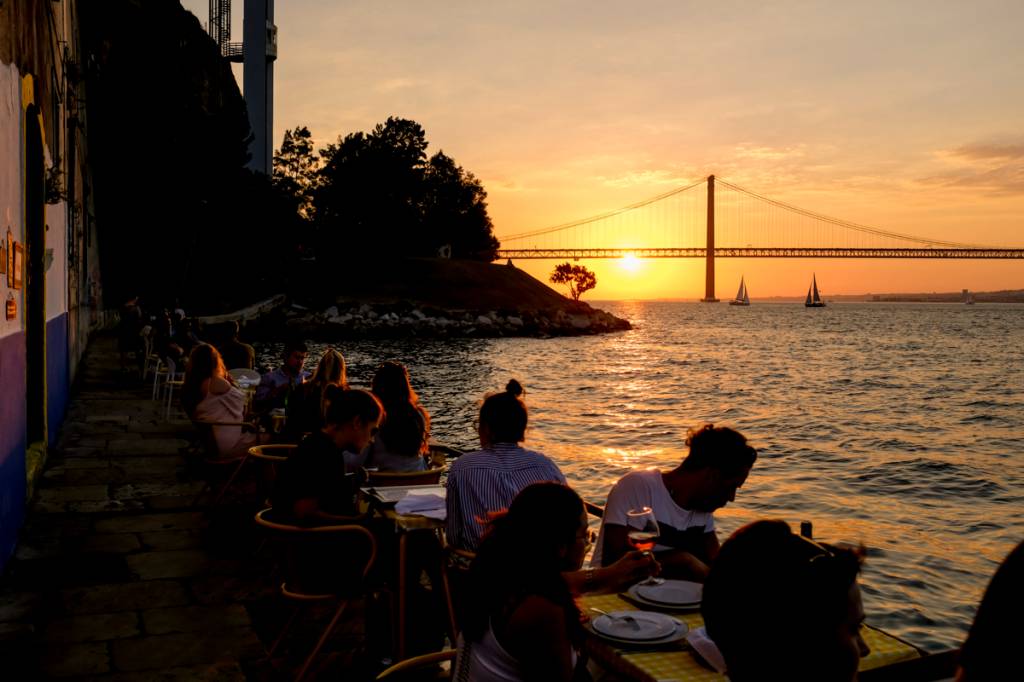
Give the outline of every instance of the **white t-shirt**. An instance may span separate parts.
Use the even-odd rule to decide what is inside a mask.
[[[628,511],[647,506],[651,507],[661,529],[663,539],[669,542],[668,538],[692,528],[700,527],[705,533],[714,531],[714,513],[688,510],[681,507],[675,503],[664,484],[661,471],[657,469],[631,471],[621,478],[611,490],[606,504],[599,535],[590,566],[601,567],[606,523],[629,527]],[[659,541],[653,551],[673,550],[672,544],[663,544]]]

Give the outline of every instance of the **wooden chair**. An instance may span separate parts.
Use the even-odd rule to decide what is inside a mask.
[[[424,669],[433,666],[438,666],[446,661],[451,663],[447,670],[439,669],[438,674],[428,679],[435,680],[451,680],[457,651],[451,649],[416,656],[399,662],[382,671],[375,679],[380,680],[391,680],[395,682],[405,679],[423,680]]]
[[[383,472],[363,469],[367,486],[384,487],[420,485],[437,485],[440,481],[440,477],[444,470],[444,467],[427,469],[423,471],[403,472]]]
[[[286,523],[273,519],[273,509],[264,509],[255,515],[255,522],[270,535],[282,541],[285,552],[283,560],[284,580],[280,585],[281,596],[296,603],[294,609],[286,624],[268,652],[268,656],[272,656],[291,628],[303,605],[336,600],[338,604],[329,622],[294,679],[299,682],[306,674],[315,658],[336,627],[350,600],[364,593],[366,578],[377,556],[377,545],[372,533],[363,526],[355,523],[345,523],[305,527]]]
[[[476,556],[474,551],[459,549],[449,546],[444,546],[445,557],[443,569],[441,574],[444,597],[447,610],[450,641],[454,644],[460,631],[459,622],[462,609],[461,595],[469,568]]]

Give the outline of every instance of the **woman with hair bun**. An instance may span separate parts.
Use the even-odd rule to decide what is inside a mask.
[[[479,412],[478,435],[482,450],[463,455],[451,465],[447,485],[447,539],[450,545],[461,549],[476,550],[483,531],[482,521],[491,513],[506,509],[521,490],[532,483],[550,481],[565,484],[566,480],[556,463],[541,453],[525,449],[519,444],[524,441],[528,418],[527,408],[523,399],[524,389],[516,379],[510,379],[504,392],[492,393],[485,397]]]

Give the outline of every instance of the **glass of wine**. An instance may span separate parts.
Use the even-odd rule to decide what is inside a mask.
[[[638,509],[632,509],[627,512],[627,518],[628,538],[631,545],[637,550],[648,553],[653,549],[660,534],[660,530],[655,516],[651,508],[646,506]]]
[[[660,534],[660,529],[653,510],[647,506],[627,511],[627,535],[629,542],[636,550],[640,551],[645,555],[650,555]],[[658,584],[662,581],[650,575],[643,583],[648,584]]]

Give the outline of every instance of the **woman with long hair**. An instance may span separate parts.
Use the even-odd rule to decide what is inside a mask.
[[[244,393],[228,375],[219,352],[210,344],[199,344],[193,350],[190,356],[181,392],[181,403],[188,417],[197,423],[222,422],[240,423],[244,420],[246,398]],[[218,456],[224,458],[240,456],[250,447],[261,442],[257,433],[243,431],[243,426],[213,425],[211,429]]]
[[[366,464],[382,471],[404,472],[425,470],[430,424],[429,414],[419,403],[418,397],[411,386],[406,366],[394,361],[386,361],[379,366],[372,380],[372,392],[381,400],[388,417],[370,448]]]
[[[486,682],[495,681],[560,680],[587,679],[585,667],[578,653],[584,638],[580,613],[563,572],[579,570],[588,547],[587,517],[582,500],[573,490],[560,483],[537,483],[526,487],[515,497],[506,513],[494,516],[469,572],[467,600],[454,678]]]
[[[328,348],[322,355],[313,376],[307,381],[297,386],[288,400],[286,430],[297,441],[306,433],[315,432],[324,426],[324,416],[326,409],[328,387],[333,386],[339,387],[343,390],[348,390],[346,365],[343,355],[333,348]]]

